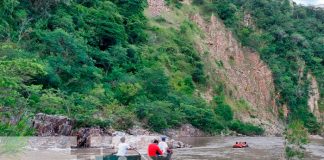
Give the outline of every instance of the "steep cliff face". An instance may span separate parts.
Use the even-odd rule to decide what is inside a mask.
[[[232,33],[226,29],[223,23],[214,16],[211,17],[210,22],[207,22],[197,13],[192,14],[188,13],[187,17],[197,25],[204,34],[197,37],[196,46],[195,46],[200,53],[204,63],[206,73],[209,78],[209,80],[206,91],[201,91],[203,97],[210,102],[215,95],[213,88],[217,83],[221,82],[225,84],[226,88],[226,92],[230,95],[230,99],[234,99],[232,105],[235,112],[235,117],[243,121],[262,126],[266,131],[267,134],[281,134],[283,130],[283,126],[278,119],[278,108],[275,102],[273,78],[271,72],[265,63],[260,60],[259,54],[241,46],[239,42],[234,38]],[[164,11],[155,8],[166,8],[165,11],[171,11],[166,7],[160,5],[166,5],[162,0],[148,0],[149,10],[153,16],[160,15]],[[244,106],[236,104],[236,102],[243,103]],[[190,3],[186,1],[185,5],[190,5]]]
[[[205,38],[205,43],[197,42],[197,45],[202,53],[208,52],[208,54],[201,55],[208,67],[207,72],[213,83],[218,80],[222,80],[226,85],[230,93],[232,93],[233,97],[239,100],[245,100],[250,108],[245,109],[241,108],[237,108],[236,117],[243,121],[263,126],[266,130],[268,134],[280,134],[283,128],[278,119],[278,108],[276,105],[274,97],[274,87],[272,73],[265,63],[261,61],[258,53],[242,47],[238,41],[234,38],[232,33],[226,29],[223,23],[214,16],[211,17],[209,25],[204,21],[199,14],[195,14],[190,18],[198,25],[200,29],[204,31],[206,37]]]
[[[320,122],[324,121],[324,115],[322,114],[321,113],[319,108],[320,94],[318,84],[316,79],[313,75],[309,73],[308,76],[307,76],[310,81],[309,96],[308,103],[309,109],[316,117],[319,122]]]

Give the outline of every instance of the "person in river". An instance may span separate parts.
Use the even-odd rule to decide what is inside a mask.
[[[242,142],[242,146],[244,147],[248,147],[250,146],[246,143],[248,142]]]
[[[159,142],[156,138],[148,147],[148,155],[151,159],[156,160],[159,158],[157,157],[163,154],[158,145],[159,143]]]
[[[126,159],[127,150],[134,149],[127,143],[124,142],[126,141],[125,137],[123,137],[120,139],[120,143],[117,148],[118,149],[116,155],[117,157],[118,155],[118,160],[126,160],[127,158]]]
[[[168,144],[166,142],[166,137],[162,137],[161,140],[158,145],[160,149],[162,152],[162,154],[163,158],[168,160],[171,159],[172,151],[168,146]]]

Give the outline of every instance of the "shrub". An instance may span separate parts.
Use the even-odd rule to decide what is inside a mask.
[[[193,73],[192,72],[192,77],[193,81],[197,83],[204,84],[206,83],[206,77],[204,73],[204,65],[202,63],[198,63],[197,62],[196,67]]]
[[[238,133],[251,136],[254,135],[262,135],[264,133],[264,129],[260,127],[258,127],[248,123],[244,123],[238,120],[234,120],[234,122],[233,120],[229,126],[230,129],[237,132]]]
[[[233,120],[233,112],[230,106],[226,104],[219,104],[215,109],[215,113],[220,116],[224,118],[225,121],[229,121]]]
[[[15,125],[13,125],[8,123],[4,123],[0,122],[0,136],[30,136],[34,135],[34,129],[29,126],[31,125],[27,123],[27,119],[23,119],[20,121]]]
[[[176,8],[181,8],[182,7],[182,3],[178,0],[165,0],[168,6],[169,5],[175,5]]]
[[[301,120],[306,128],[307,128],[308,132],[312,133],[313,134],[317,134],[320,130],[320,125],[317,121],[316,117],[310,112],[308,110],[306,107],[299,107],[295,109],[294,109],[291,116],[290,117],[291,121],[293,122],[297,119]]]
[[[192,3],[196,5],[200,5],[204,4],[204,0],[193,0]]]
[[[225,127],[224,123],[211,109],[207,108],[199,108],[189,105],[182,105],[181,107],[186,116],[187,121],[191,123],[192,125],[205,131],[211,133],[220,133],[223,129],[224,131]]]
[[[151,130],[159,132],[165,129],[169,128],[169,126],[166,120],[162,115],[158,114],[150,114],[147,119],[149,127],[151,128]]]
[[[116,111],[114,111],[113,115],[110,115],[113,117],[112,122],[113,120],[113,125],[112,125],[114,129],[122,130],[126,130],[130,128],[134,125],[135,117],[135,115],[134,114],[123,107],[122,106],[118,106],[121,108]]]
[[[284,134],[285,134],[285,137],[288,142],[288,144],[285,149],[286,156],[289,160],[290,159],[294,157],[300,159],[304,158],[305,148],[302,146],[308,143],[308,134],[307,130],[304,126],[302,121],[298,120],[294,120],[288,125],[287,129]]]
[[[291,144],[295,144],[300,145],[307,144],[308,140],[308,134],[307,130],[304,126],[302,122],[299,120],[295,120],[289,124],[285,133],[285,136],[289,143]]]
[[[138,104],[135,105],[135,109],[138,116],[141,119],[145,122],[146,121],[148,126],[151,130],[159,132],[165,129],[177,126],[184,122],[184,114],[179,110],[175,108],[174,104],[171,103],[167,101],[153,101],[155,102],[150,102],[146,103],[146,102]]]
[[[294,149],[290,147],[286,147],[285,150],[285,152],[287,159],[293,159],[293,157],[297,157],[297,159],[303,159],[304,157],[304,152],[297,150]]]
[[[143,81],[143,83],[142,85],[149,96],[153,98],[159,99],[163,99],[168,93],[170,88],[169,84],[169,80],[164,71],[162,68],[145,68],[141,71],[140,75]]]

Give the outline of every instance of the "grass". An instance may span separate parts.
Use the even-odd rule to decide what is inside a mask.
[[[324,113],[324,98],[321,98],[319,102],[319,111],[322,113]]]
[[[238,112],[243,112],[250,111],[252,110],[251,106],[246,100],[242,99],[241,99],[237,101],[236,100],[234,105]]]
[[[303,159],[304,157],[304,152],[300,150],[294,149],[290,147],[286,146],[288,147],[285,147],[285,151],[286,157],[288,160],[291,159],[297,158],[299,159]]]

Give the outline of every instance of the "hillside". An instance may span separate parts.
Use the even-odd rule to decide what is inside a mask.
[[[323,44],[321,40],[323,35],[323,10],[318,10],[311,7],[305,7],[290,3],[289,1],[274,1],[248,1],[244,2],[238,1],[216,1],[210,2],[194,1],[203,9],[216,12],[224,22],[226,26],[232,30],[240,41],[242,45],[253,49],[261,54],[261,59],[267,63],[273,73],[276,91],[275,93],[277,101],[281,106],[281,114],[288,110],[287,119],[289,123],[297,119],[301,119],[310,132],[317,132],[322,125],[315,121],[323,122],[323,116],[323,101],[322,88],[323,66]],[[310,110],[313,114],[309,113]]]
[[[208,133],[215,134],[235,132],[248,135],[281,135],[285,124],[299,119],[310,132],[319,134],[323,119],[323,47],[323,22],[322,11],[277,1],[255,1],[251,0],[244,2],[234,0],[218,1],[196,0],[192,1],[154,0],[101,0],[89,1],[85,0],[27,1],[0,1],[0,111],[0,135],[34,135],[34,130],[29,128],[31,119],[38,113],[65,115],[75,120],[75,128],[98,126],[102,128],[110,128],[125,130],[139,123],[150,130],[161,132],[169,128],[176,128],[187,122]],[[264,9],[273,6],[273,11]]]

